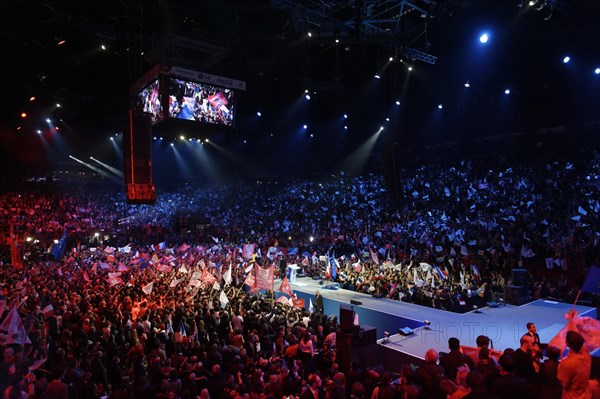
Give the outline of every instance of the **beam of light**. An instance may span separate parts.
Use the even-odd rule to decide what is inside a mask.
[[[570,58],[569,56],[565,56],[563,59],[563,63],[565,63],[565,64],[570,62]]]
[[[92,157],[89,158],[94,161],[110,171],[116,175],[122,178],[124,177],[124,173],[120,170],[115,168],[96,159]]]
[[[103,170],[83,161],[74,157],[70,154],[68,157],[79,163],[96,172],[110,180],[119,184],[122,184],[123,181],[115,176],[107,173]]]
[[[489,35],[486,33],[484,33],[480,36],[479,41],[483,44],[484,44],[488,43],[489,39]]]
[[[373,155],[373,150],[380,136],[383,131],[383,127],[380,127],[372,136],[365,141],[351,153],[342,161],[342,167],[346,170],[358,173],[364,172],[365,167]]]

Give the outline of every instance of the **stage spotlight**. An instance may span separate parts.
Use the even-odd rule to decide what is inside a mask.
[[[310,136],[312,138],[315,136],[311,133]]]
[[[310,32],[308,32],[308,37],[312,37],[312,33]]]
[[[247,144],[247,140],[243,140],[244,144]]]
[[[200,143],[201,143],[201,139],[197,139],[197,142]]]
[[[101,45],[101,49],[104,50],[106,50],[106,46],[105,45]]]
[[[309,239],[310,242],[313,242],[314,241],[314,237],[312,236],[310,236]]]
[[[394,60],[394,58],[393,57],[389,57],[389,60],[390,62]]]
[[[569,56],[565,56],[563,59],[563,63],[565,63],[565,64],[570,62],[570,58]]]
[[[171,145],[173,148],[174,144],[175,143],[170,143],[170,147]]]
[[[190,142],[194,140],[191,138],[188,139],[189,143]]]
[[[443,109],[443,105],[442,104],[438,104],[437,108],[438,106],[438,109]]]
[[[22,118],[26,118],[27,117],[27,113],[23,112],[22,111],[21,116]]]
[[[342,116],[346,119],[348,119],[348,115],[346,114],[345,114]]]
[[[505,89],[504,93],[507,95],[510,94],[510,89],[506,88],[508,89]]]
[[[185,140],[185,136],[181,135],[180,138],[181,140]]]
[[[163,139],[163,137],[160,137],[161,142]]]
[[[111,139],[109,140],[114,141],[114,138],[112,137],[109,138]]]
[[[154,135],[153,140],[157,140],[157,137],[155,136]]]
[[[263,116],[262,115],[262,114],[259,110],[257,113],[258,118],[259,117]]]
[[[530,6],[534,6],[537,2],[537,0],[530,0],[528,4]]]
[[[339,43],[341,41],[339,39],[335,39],[335,43]]]
[[[384,126],[380,126],[379,131],[383,131],[384,130]]]
[[[42,131],[38,129],[37,132],[37,134],[42,134]]]
[[[305,97],[306,100],[310,100],[311,98],[310,94],[306,94]]]
[[[344,125],[344,129],[347,130],[348,128],[348,126],[346,125]]]
[[[58,102],[56,105],[57,108],[60,108],[61,106],[60,102],[59,104]]]
[[[487,33],[483,33],[480,37],[479,40],[482,44],[486,44],[489,40],[489,37]]]
[[[36,97],[35,96],[31,96],[29,100],[31,102],[35,101],[36,99]]]
[[[46,121],[48,124],[51,124],[51,120],[47,118]]]
[[[463,85],[467,88],[471,87],[470,86],[470,85],[469,81],[465,81],[467,82]]]
[[[594,72],[596,75],[600,75],[600,67],[599,67],[595,69]]]
[[[396,100],[395,104],[399,106],[401,103],[399,100]]]
[[[381,76],[379,74],[375,74],[374,77],[374,78],[379,79],[381,79]]]
[[[204,141],[207,143],[209,143],[209,139],[208,138]]]
[[[386,122],[389,122],[391,120],[389,119],[391,118],[387,117],[385,118]]]
[[[305,130],[309,127],[305,124],[304,123],[303,127]]]
[[[412,66],[409,66],[408,69],[408,71],[412,71],[413,70]]]

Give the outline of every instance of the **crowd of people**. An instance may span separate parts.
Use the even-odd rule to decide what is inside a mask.
[[[584,163],[555,162],[544,165],[476,165],[469,162],[402,171],[400,205],[390,202],[384,178],[374,175],[355,177],[336,175],[317,181],[296,181],[284,184],[235,183],[200,189],[188,186],[160,195],[155,205],[131,205],[113,191],[4,193],[0,198],[0,230],[5,238],[1,250],[0,333],[15,325],[9,318],[15,308],[26,334],[0,336],[5,359],[0,363],[0,384],[6,397],[100,398],[105,397],[167,398],[309,397],[435,397],[494,394],[494,383],[514,372],[514,352],[499,358],[498,364],[482,355],[487,371],[476,358],[458,373],[438,365],[438,354],[428,351],[425,364],[416,370],[406,367],[397,381],[391,373],[380,370],[367,370],[355,361],[348,367],[337,362],[335,349],[336,319],[277,301],[275,293],[252,293],[247,277],[258,267],[298,264],[304,275],[336,282],[343,288],[463,313],[492,299],[510,280],[513,267],[529,270],[531,295],[573,301],[589,266],[598,262],[600,159],[596,156]],[[211,216],[210,227],[180,226],[174,221],[183,215]],[[520,392],[536,398],[545,383],[538,370],[530,380],[516,372],[530,388]]]

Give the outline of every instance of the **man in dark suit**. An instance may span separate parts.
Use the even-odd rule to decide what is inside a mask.
[[[491,388],[490,393],[498,398],[502,398],[523,399],[528,398],[527,391],[527,382],[522,378],[518,377],[515,373],[515,365],[513,359],[510,355],[504,354],[499,357],[500,372],[500,376],[494,380]]]
[[[313,373],[309,375],[308,380],[308,387],[306,387],[300,397],[302,399],[324,399],[324,393],[322,387],[322,383],[321,379],[318,375]]]
[[[315,293],[315,297],[314,306],[315,312],[318,313],[323,314],[324,310],[324,303],[323,298],[318,289]]]
[[[283,280],[285,278],[287,270],[287,262],[283,254],[279,255],[281,256],[279,263],[280,273],[280,278]]]
[[[468,366],[470,371],[474,369],[474,365],[471,359],[460,351],[460,342],[458,338],[452,337],[448,341],[448,345],[450,352],[440,357],[440,364],[444,369],[445,374],[450,380],[455,381],[458,368],[464,364]]]
[[[539,365],[544,351],[547,347],[547,344],[539,342],[540,340],[535,323],[529,321],[526,325],[527,331],[523,336],[529,336],[533,338],[532,356],[537,365]]]

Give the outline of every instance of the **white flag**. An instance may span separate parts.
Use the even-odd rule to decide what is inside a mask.
[[[224,291],[221,291],[219,298],[221,306],[224,309],[229,302],[229,300],[227,296]]]
[[[314,307],[313,305],[312,300],[313,299],[309,298],[309,307],[308,309],[310,313],[313,313],[314,311]]]
[[[223,279],[225,283],[226,286],[231,284],[232,278],[232,266],[231,261],[228,269],[223,275]]]
[[[153,285],[154,282],[153,281],[142,287],[142,291],[147,295],[150,295],[152,293]]]

